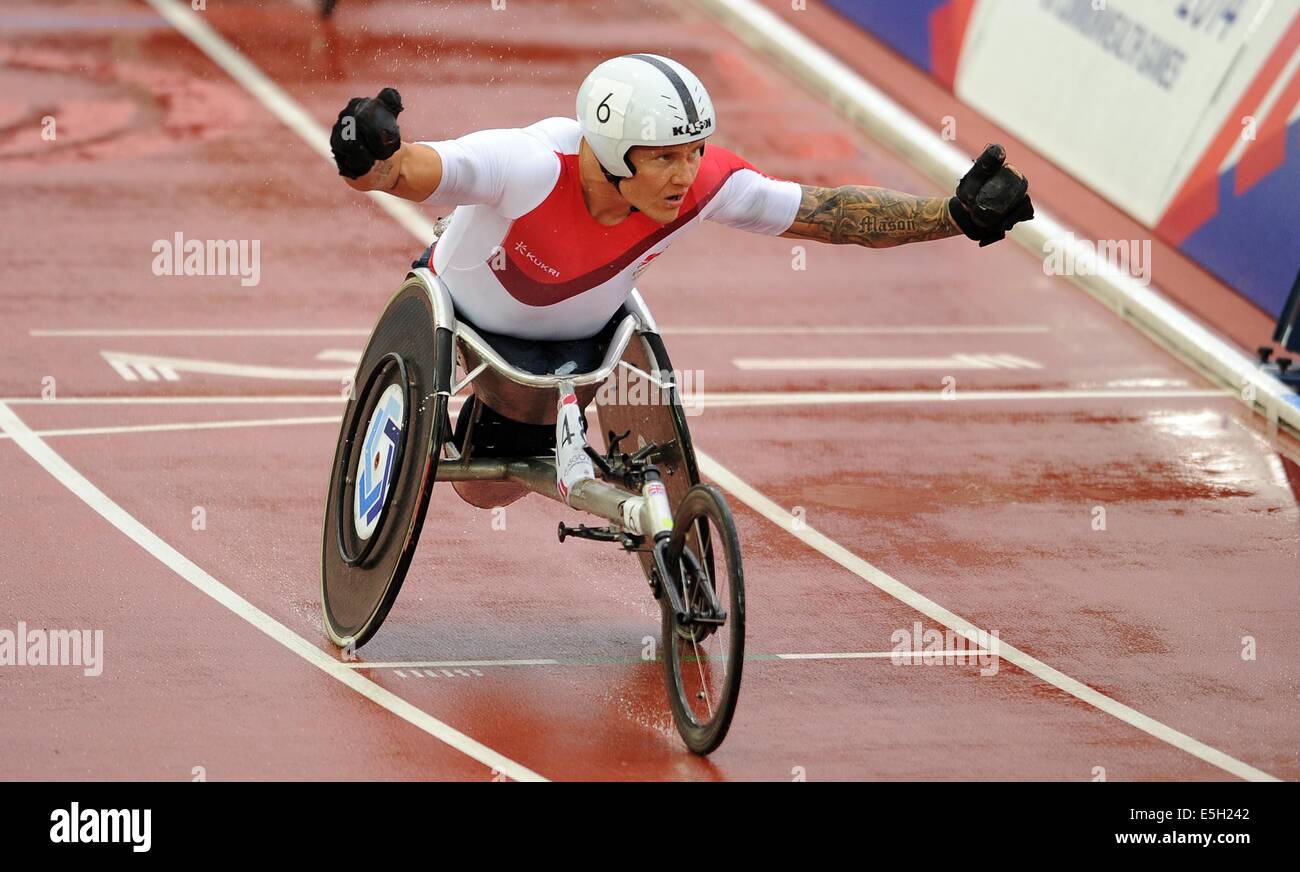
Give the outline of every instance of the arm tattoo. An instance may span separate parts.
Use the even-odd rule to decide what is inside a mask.
[[[948,212],[948,198],[922,198],[882,188],[851,185],[834,188],[802,185],[802,200],[794,222],[782,236],[830,242],[836,244],[852,243],[874,248],[881,248],[950,237],[961,233]]]
[[[400,180],[400,175],[395,172],[395,161],[391,158],[376,162],[374,169],[375,173],[375,190],[387,192],[391,192],[396,186]]]

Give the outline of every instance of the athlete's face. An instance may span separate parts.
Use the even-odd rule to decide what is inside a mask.
[[[701,142],[673,146],[655,147],[636,146],[629,150],[629,158],[636,170],[635,175],[619,183],[619,189],[625,199],[652,220],[662,224],[671,222],[678,217],[684,196],[698,174],[701,158]]]

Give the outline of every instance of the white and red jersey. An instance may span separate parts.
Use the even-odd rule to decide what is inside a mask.
[[[578,160],[580,125],[574,118],[553,117],[521,129],[483,130],[453,140],[419,143],[437,149],[443,164],[442,182],[426,203],[458,206],[434,248],[430,267],[448,286],[458,312],[484,330],[527,339],[575,339],[593,335],[605,325],[630,294],[642,269],[704,218],[756,233],[780,235],[792,224],[802,196],[799,184],[770,178],[728,150],[712,144],[706,146],[697,177],[685,195],[677,219],[663,226],[637,211],[612,227],[599,224],[587,210],[582,192]]]

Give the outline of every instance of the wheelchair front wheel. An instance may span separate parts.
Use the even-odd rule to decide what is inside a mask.
[[[711,485],[697,484],[688,491],[675,512],[674,527],[664,560],[672,577],[665,581],[675,585],[688,615],[683,622],[665,595],[660,598],[663,615],[662,637],[669,699],[677,729],[691,751],[703,755],[717,749],[727,734],[738,698],[744,657],[745,603],[740,545],[732,516],[722,492]]]

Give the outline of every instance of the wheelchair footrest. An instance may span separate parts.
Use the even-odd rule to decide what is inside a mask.
[[[576,527],[571,527],[560,522],[557,530],[559,541],[564,542],[567,537],[588,539],[602,541],[622,542],[626,535],[613,526],[601,527],[590,527],[584,524]]]

